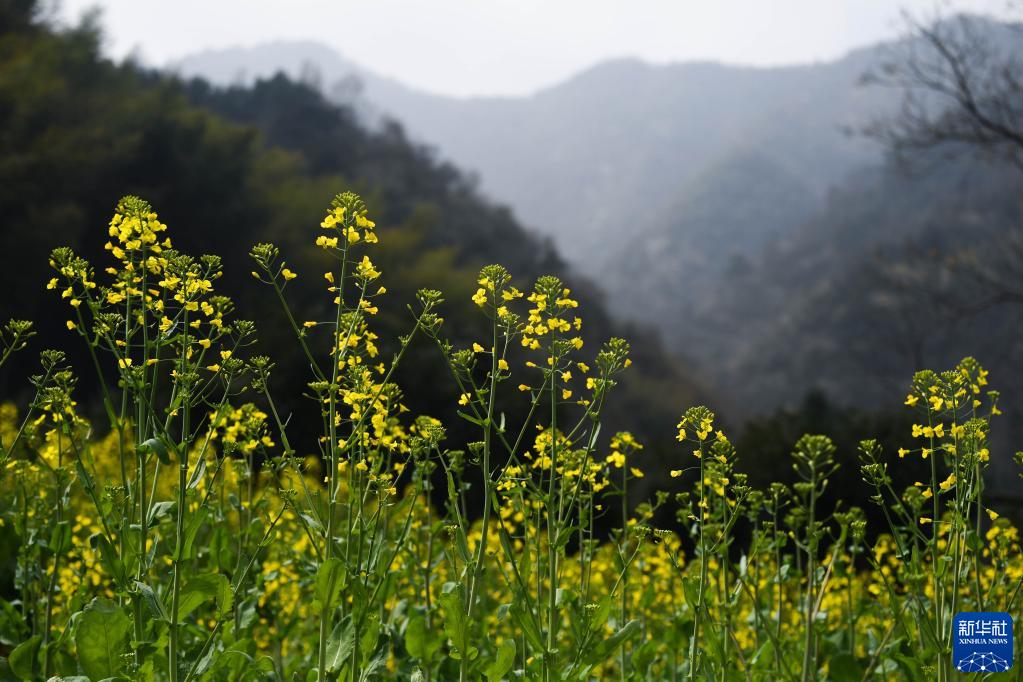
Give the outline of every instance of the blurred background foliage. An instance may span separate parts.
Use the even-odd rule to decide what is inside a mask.
[[[624,336],[632,343],[634,364],[608,412],[605,435],[626,427],[647,443],[651,487],[677,454],[672,439],[679,410],[711,398],[680,362],[665,351],[653,333],[613,322],[596,288],[569,270],[549,242],[523,229],[507,209],[488,203],[477,193],[472,180],[409,141],[395,122],[375,132],[361,126],[350,110],[327,102],[312,88],[279,75],[248,87],[215,89],[199,79],[185,82],[127,63],[115,64],[100,56],[100,28],[92,21],[61,31],[36,20],[34,2],[4,3],[0,44],[0,229],[2,317],[33,319],[39,327],[34,348],[66,347],[80,369],[86,368],[84,351],[65,327],[61,303],[43,287],[49,277],[48,254],[55,246],[68,244],[102,270],[107,224],[118,197],[129,193],[147,198],[168,225],[176,246],[189,253],[215,253],[224,258],[225,274],[217,288],[235,299],[240,317],[256,321],[261,339],[251,352],[269,355],[277,365],[273,386],[296,434],[317,432],[304,396],[309,373],[292,340],[279,308],[250,277],[249,247],[261,241],[278,243],[291,268],[301,275],[287,290],[300,319],[323,319],[330,302],[322,281],[321,251],[312,245],[325,208],[336,193],[347,188],[362,194],[379,229],[381,243],[373,255],[388,290],[375,323],[385,355],[394,350],[396,336],[407,332],[412,320],[405,307],[420,287],[442,290],[446,333],[466,346],[481,338],[486,321],[470,301],[480,266],[496,261],[508,267],[521,289],[541,274],[560,275],[580,301],[587,347],[593,354],[609,336]],[[398,379],[412,412],[440,417],[449,429],[449,445],[457,447],[467,424],[454,415],[458,394],[436,348],[422,341],[412,349]],[[0,390],[6,399],[26,399],[34,355],[25,352],[0,375]],[[78,401],[99,411],[89,373],[83,370]],[[300,436],[296,444],[312,453],[315,444]]]

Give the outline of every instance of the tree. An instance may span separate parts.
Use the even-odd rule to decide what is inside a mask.
[[[975,151],[1007,160],[1023,172],[1023,63],[1020,58],[1023,45],[1023,26],[1016,23],[1000,23],[976,16],[960,14],[950,17],[933,17],[928,22],[904,13],[908,36],[893,46],[878,68],[865,75],[865,82],[899,88],[903,94],[902,105],[897,115],[877,121],[868,128],[867,133],[881,140],[899,156],[937,148]]]
[[[907,36],[892,47],[878,68],[864,75],[864,82],[898,88],[903,92],[901,106],[895,115],[875,121],[864,132],[881,141],[898,160],[905,162],[934,160],[949,153],[970,153],[1007,163],[1023,173],[1023,25],[1013,19],[1023,20],[1023,4],[1010,2],[1008,21],[1000,22],[972,15],[934,16],[926,21],[906,13]],[[976,314],[1001,304],[1023,304],[1023,228],[1016,226],[975,245],[949,252],[942,265],[946,275],[956,281],[954,287],[941,290],[935,301],[955,315]]]

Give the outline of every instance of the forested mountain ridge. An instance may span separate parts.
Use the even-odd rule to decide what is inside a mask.
[[[441,289],[447,300],[441,309],[454,338],[466,343],[479,337],[484,321],[470,300],[481,264],[505,263],[523,289],[539,274],[560,274],[580,301],[587,347],[592,353],[612,334],[631,338],[636,369],[624,381],[618,409],[609,415],[608,432],[628,426],[651,443],[652,457],[669,456],[677,410],[708,395],[652,336],[613,323],[594,288],[570,271],[549,243],[522,228],[508,210],[482,199],[467,176],[409,141],[397,125],[368,131],[350,109],[327,102],[314,88],[278,76],[250,88],[217,89],[198,81],[184,82],[130,63],[115,64],[101,56],[99,31],[92,24],[61,31],[38,21],[28,2],[25,10],[3,21],[0,42],[0,251],[13,256],[0,271],[0,286],[19,295],[5,298],[0,316],[36,319],[41,343],[79,351],[71,357],[83,369],[87,360],[65,326],[61,301],[43,288],[50,274],[46,259],[52,247],[70,245],[103,268],[107,224],[118,197],[129,193],[147,198],[170,228],[176,246],[192,253],[216,253],[224,258],[225,276],[217,288],[236,298],[239,316],[255,320],[262,340],[255,350],[272,356],[285,410],[299,409],[307,378],[301,354],[281,352],[292,343],[279,311],[265,302],[266,291],[250,279],[249,247],[264,240],[277,242],[300,277],[290,287],[298,313],[314,320],[329,303],[318,284],[323,255],[312,244],[324,211],[334,193],[349,189],[362,193],[379,228],[381,243],[374,256],[389,290],[376,321],[384,354],[408,327],[407,305],[421,286]],[[456,441],[461,421],[454,415],[457,393],[434,348],[423,343],[414,349],[401,379],[410,408],[446,419]],[[35,364],[29,352],[0,375],[5,395],[17,395]],[[82,394],[91,391],[87,372],[83,372]],[[626,425],[626,413],[641,415]]]
[[[281,44],[200,54],[175,65],[186,72],[204,72],[211,58],[221,63],[220,78],[246,64],[303,72],[334,97],[362,103],[361,115],[393,114],[408,126],[412,136],[434,145],[440,155],[481,173],[481,189],[508,202],[525,221],[561,245],[571,264],[592,276],[618,314],[657,326],[675,355],[692,360],[744,416],[799,403],[807,390],[820,387],[835,401],[851,395],[879,396],[893,387],[886,384],[921,367],[946,364],[959,355],[1010,347],[999,311],[969,323],[950,321],[948,310],[932,310],[918,320],[907,299],[883,273],[897,268],[917,272],[932,266],[900,262],[925,251],[943,259],[963,247],[992,244],[991,238],[1019,223],[1016,174],[999,163],[941,154],[922,160],[912,173],[884,157],[881,145],[859,133],[873,122],[898,111],[900,94],[896,89],[864,85],[863,78],[908,45],[898,40],[853,51],[841,59],[812,65],[758,69],[707,63],[652,65],[632,58],[605,62],[528,97],[448,98],[417,92],[313,44]],[[979,17],[962,17],[972,28],[1007,50],[1018,50],[1019,30]],[[1000,331],[975,350],[960,329],[972,324]]]
[[[209,51],[175,62],[172,69],[225,82],[281,70],[305,75],[333,98],[359,102],[362,111],[393,116],[408,128],[412,137],[435,147],[441,155],[479,174],[483,191],[511,205],[527,224],[553,237],[559,246],[572,245],[572,260],[585,272],[604,274],[631,237],[673,227],[670,218],[687,208],[678,198],[724,184],[715,177],[752,153],[771,160],[778,170],[802,177],[800,190],[818,199],[852,167],[877,155],[868,143],[842,135],[842,129],[860,125],[891,97],[854,86],[874,57],[873,50],[858,51],[835,63],[771,69],[746,68],[710,63],[651,65],[635,59],[620,59],[599,64],[564,82],[527,97],[451,98],[423,93],[382,77],[316,43],[275,43],[250,48]],[[814,173],[803,172],[812,161]]]

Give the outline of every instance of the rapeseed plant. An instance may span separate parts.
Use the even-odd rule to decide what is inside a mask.
[[[521,283],[501,265],[482,267],[471,299],[487,330],[469,343],[445,327],[441,292],[420,290],[390,359],[373,329],[386,278],[371,258],[379,234],[364,202],[352,192],[336,196],[309,243],[325,252],[324,274],[297,273],[271,243],[252,247],[253,277],[270,290],[309,370],[306,395],[320,427],[314,438],[296,438],[274,386],[274,360],[250,353],[257,333],[214,288],[221,275],[220,259],[177,252],[153,208],[137,197],[122,198],[108,227],[110,264],[97,268],[65,247],[53,250],[51,288],[68,307],[67,328],[83,342],[107,423],[93,426],[77,403],[77,374],[62,351],[43,351],[25,409],[0,406],[0,519],[17,540],[12,599],[0,602],[0,642],[7,648],[1,674],[19,679],[266,680],[501,680],[955,679],[951,653],[953,615],[963,610],[1015,612],[1023,577],[1018,532],[984,495],[991,427],[1000,407],[985,370],[970,357],[949,371],[916,373],[905,402],[918,416],[902,447],[888,454],[872,439],[861,442],[861,473],[888,528],[871,537],[863,509],[820,506],[836,466],[835,445],[824,435],[805,435],[793,447],[796,484],[753,489],[736,463],[757,453],[739,453],[706,407],[687,408],[677,424],[678,460],[665,472],[685,489],[636,500],[634,482],[653,473],[641,443],[629,433],[602,434],[603,414],[630,362],[627,342],[612,338],[591,354],[582,340],[583,314],[569,289],[555,276]],[[414,342],[432,345],[449,369],[458,415],[476,435],[457,443],[435,416],[409,414],[394,374]],[[301,277],[320,284],[329,303],[330,319],[302,321],[289,304],[288,286]],[[12,321],[0,330],[0,365],[25,348],[34,331],[29,322]],[[888,471],[907,458],[922,458],[930,477],[898,492]],[[614,505],[621,511],[611,532],[599,531]],[[673,510],[677,531],[655,525]]]

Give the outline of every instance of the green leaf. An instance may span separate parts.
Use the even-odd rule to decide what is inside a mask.
[[[581,659],[585,664],[596,665],[606,660],[621,646],[640,632],[641,626],[639,620],[631,620],[623,627],[606,639],[583,652]]]
[[[349,618],[347,617],[335,625],[327,641],[327,657],[326,668],[328,673],[336,673],[352,655],[354,651],[355,637],[354,628]]]
[[[181,547],[175,551],[177,560],[187,560],[195,558],[195,551],[194,547],[196,538],[206,519],[209,513],[207,507],[200,507],[190,518],[185,530],[184,540]]]
[[[116,430],[120,422],[116,412],[109,398],[104,397],[102,402],[107,414],[108,420],[112,428]]]
[[[55,554],[62,554],[70,548],[71,544],[71,527],[69,521],[60,521],[53,526],[49,542],[49,549]]]
[[[405,635],[405,647],[409,654],[414,658],[423,660],[428,658],[427,637],[427,632],[425,620],[422,616],[414,615],[409,618],[406,626]]]
[[[515,661],[516,647],[514,640],[510,639],[505,639],[498,648],[494,659],[484,670],[484,674],[488,680],[500,680],[508,673]]]
[[[438,649],[443,645],[443,638],[439,637],[435,631],[427,629],[426,620],[422,615],[416,614],[411,616],[406,627],[405,640],[405,646],[410,655],[425,662],[429,662]]]
[[[546,650],[541,633],[530,615],[525,613],[516,603],[510,608],[510,613],[512,617],[518,624],[530,645],[539,653],[545,654]]]
[[[315,518],[307,514],[303,513],[298,515],[309,527],[315,530],[322,530],[322,525]]]
[[[449,591],[442,593],[438,600],[441,606],[444,617],[444,633],[452,642],[455,649],[464,656],[467,652],[467,632],[464,608],[464,590],[461,584],[448,584]]]
[[[365,666],[376,649],[379,638],[380,624],[379,614],[375,613],[365,619],[362,627],[363,631],[359,643],[362,665]]]
[[[457,411],[457,415],[469,422],[482,427],[485,425],[484,421],[466,413],[460,410]]]
[[[36,670],[38,666],[38,656],[41,640],[41,635],[36,635],[18,645],[9,656],[8,662],[13,673],[21,680],[34,680],[36,677]]]
[[[615,602],[614,598],[609,595],[602,598],[598,603],[597,607],[593,612],[590,622],[590,629],[596,632],[605,625],[609,617]]]
[[[169,622],[169,618],[167,615],[162,603],[150,586],[144,583],[136,581],[135,587],[139,592],[150,611],[155,618],[160,621]]]
[[[380,679],[378,672],[385,673],[385,669],[390,654],[389,647],[385,646],[380,648],[376,656],[364,664],[365,666],[359,674],[359,682],[365,682]],[[392,676],[384,674],[385,679]]]
[[[126,589],[128,585],[127,572],[123,562],[114,548],[105,535],[98,533],[90,537],[90,544],[95,548],[99,549],[102,563],[104,567],[121,589]]]
[[[196,488],[202,480],[206,472],[207,466],[205,458],[199,458],[195,468],[188,481],[186,489],[190,490]]]
[[[124,656],[128,651],[128,640],[131,627],[131,621],[121,608],[114,602],[105,598],[95,598],[84,610],[78,624],[75,640],[79,661],[86,674],[93,680],[100,680],[121,675],[124,668]]]
[[[317,573],[314,594],[313,609],[318,612],[326,608],[332,608],[339,604],[342,593],[347,583],[347,574],[344,563],[340,558],[329,558],[322,563]]]
[[[576,533],[579,529],[578,525],[571,526],[568,526],[562,529],[558,534],[554,545],[560,548],[564,548],[572,538],[574,533]]]
[[[682,577],[683,594],[686,602],[693,610],[697,609],[700,600],[699,589],[699,581],[689,577]]]
[[[660,644],[657,640],[652,639],[645,642],[634,651],[631,658],[634,670],[640,673],[641,677],[648,677],[647,673],[650,665],[656,656],[658,647]]]
[[[207,573],[193,576],[189,579],[179,598],[178,611],[178,623],[183,620],[206,601],[210,599],[216,599],[218,617],[222,617],[230,609],[232,596],[230,584],[226,576],[218,573]]]
[[[177,503],[170,501],[162,501],[154,504],[149,508],[147,527],[152,528],[160,523],[164,519],[170,517]]]
[[[866,666],[860,662],[851,654],[846,652],[842,652],[835,655],[830,658],[828,665],[829,678],[837,682],[858,682],[863,679],[866,673]]]
[[[774,654],[774,646],[771,640],[767,639],[760,647],[750,660],[751,667],[761,660],[770,660]]]
[[[160,462],[165,465],[170,465],[171,461],[168,446],[164,440],[157,438],[150,438],[141,444],[138,449],[142,453],[147,453],[156,454]]]
[[[28,628],[18,610],[8,601],[0,599],[0,643],[8,646],[12,646],[22,641],[23,637],[28,634]]]

